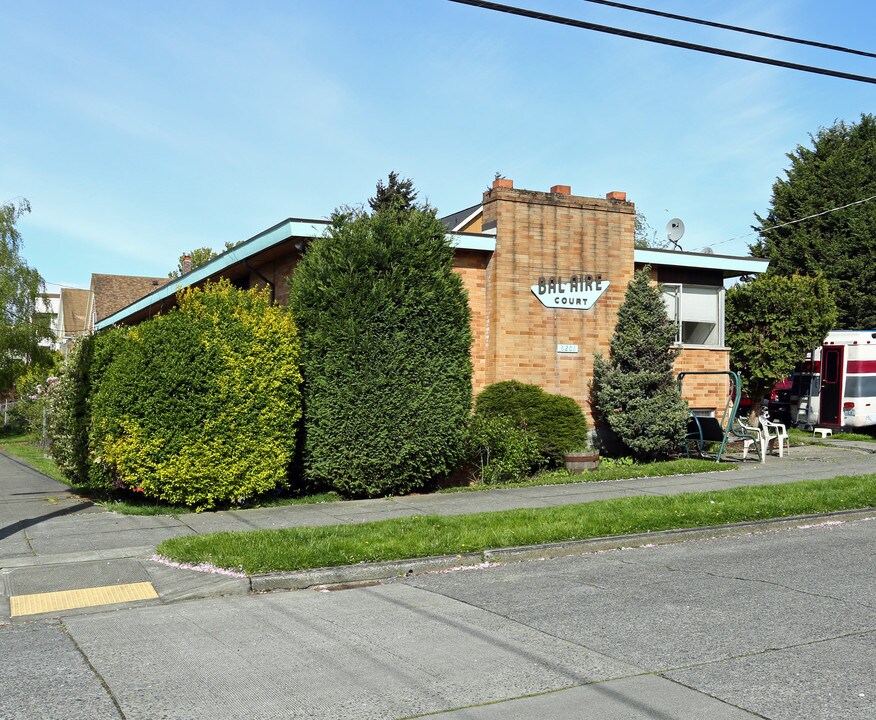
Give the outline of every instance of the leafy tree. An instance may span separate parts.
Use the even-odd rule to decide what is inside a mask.
[[[643,249],[647,248],[662,249],[670,248],[673,244],[665,237],[662,239],[658,238],[657,231],[652,227],[643,213],[637,212],[634,218],[634,247]]]
[[[388,178],[388,182],[385,186],[382,180],[378,180],[375,196],[369,199],[369,205],[374,213],[390,208],[402,211],[412,211],[416,206],[416,199],[418,194],[414,187],[411,179],[400,179],[398,173],[390,171]]]
[[[184,262],[187,254],[190,259],[190,271],[212,260],[221,254],[208,247],[201,247],[179,256],[177,268],[169,273],[168,277],[172,279],[178,279],[183,273]],[[238,246],[245,241],[235,242],[225,241],[224,246],[223,253]]]
[[[22,244],[20,234],[15,224],[22,214],[31,211],[28,200],[22,199],[17,202],[9,201],[0,205],[0,393],[10,391],[16,378],[32,365],[49,365],[51,361],[51,351],[39,345],[41,341],[51,338],[48,318],[44,314],[43,302],[39,296],[43,289],[43,281],[36,269],[30,268],[20,254]]]
[[[819,345],[836,322],[837,308],[826,280],[822,277],[763,275],[750,282],[738,284],[726,292],[726,339],[731,348],[731,365],[742,375],[743,389],[752,399],[752,416],[756,412],[774,384],[789,375],[795,364],[801,361],[806,352]]]
[[[329,486],[348,496],[374,496],[408,492],[453,471],[465,453],[465,431],[471,407],[470,311],[461,278],[452,269],[453,251],[446,238],[444,227],[429,207],[415,207],[406,212],[398,203],[390,203],[370,215],[360,210],[337,211],[327,232],[310,246],[290,281],[290,303],[301,331],[304,386],[304,467],[307,484]]]
[[[791,162],[784,179],[780,178],[774,183],[770,210],[764,218],[756,214],[761,230],[761,239],[751,246],[752,254],[771,259],[770,272],[785,276],[822,274],[828,281],[838,307],[837,327],[844,329],[867,329],[876,327],[876,261],[876,200],[867,202],[782,227],[771,228],[876,195],[876,115],[863,114],[858,123],[847,124],[841,121],[810,136],[812,147],[799,146],[787,156]]]
[[[674,345],[676,326],[669,318],[658,288],[650,283],[650,269],[645,268],[637,272],[627,288],[624,302],[620,308],[608,360],[597,354],[594,364],[593,397],[598,423],[609,430],[628,452],[638,459],[649,460],[668,455],[683,439],[689,412],[677,389],[673,365],[678,352]]]
[[[168,273],[168,277],[172,279],[179,278],[184,272],[184,263],[187,255],[190,259],[190,271],[208,262],[219,255],[214,250],[208,247],[201,247],[179,256],[177,268]]]

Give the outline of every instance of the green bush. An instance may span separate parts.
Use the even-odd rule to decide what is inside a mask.
[[[240,291],[225,280],[197,289],[184,289],[177,294],[179,308],[129,329],[94,349],[90,483],[99,487],[125,487],[169,503],[204,509],[251,498],[288,485],[287,472],[294,454],[296,426],[301,416],[299,350],[296,328],[288,310],[270,304],[268,290]]]
[[[93,336],[81,339],[76,343],[60,373],[59,385],[51,400],[49,411],[50,452],[62,474],[73,485],[88,485],[90,411],[88,402],[91,391],[91,368],[95,346],[108,335],[104,333],[99,336]]]
[[[290,303],[301,331],[304,384],[304,467],[307,484],[330,487],[347,496],[378,496],[408,492],[453,472],[463,458],[466,428],[471,405],[470,314],[462,279],[452,270],[453,250],[445,237],[445,229],[431,209],[404,210],[392,204],[370,216],[361,211],[337,212],[325,235],[309,247],[290,282]]]
[[[499,415],[495,416],[473,415],[469,426],[468,445],[468,453],[471,464],[476,473],[475,480],[488,484],[498,484],[518,481],[540,468],[545,463],[537,436],[522,428],[509,417]]]
[[[511,418],[519,426],[531,432],[537,438],[540,450],[546,459],[555,465],[561,463],[566,452],[582,449],[588,445],[588,431],[586,419],[580,407],[575,400],[567,396],[550,394],[538,386],[511,380],[493,384],[484,389],[476,398],[475,414],[490,417],[505,416]]]

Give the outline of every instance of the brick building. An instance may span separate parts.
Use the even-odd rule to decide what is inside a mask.
[[[454,264],[468,290],[472,317],[473,392],[496,381],[515,379],[575,398],[589,414],[589,389],[595,352],[607,354],[618,311],[635,270],[646,265],[661,288],[670,316],[677,321],[680,351],[677,370],[727,370],[730,356],[723,337],[724,279],[766,271],[766,260],[634,247],[635,208],[621,192],[611,192],[603,199],[573,196],[568,186],[555,186],[548,192],[514,189],[512,181],[499,178],[483,196],[482,203],[444,218],[455,253]],[[117,323],[132,324],[173,306],[177,289],[225,276],[241,288],[269,284],[278,303],[287,302],[287,282],[308,242],[324,232],[325,221],[289,219],[250,239],[97,323],[97,330]],[[685,389],[690,406],[707,413],[724,410],[727,384],[720,376],[687,383]]]

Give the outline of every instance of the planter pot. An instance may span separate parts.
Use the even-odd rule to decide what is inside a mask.
[[[567,453],[564,457],[566,467],[570,474],[579,474],[586,470],[594,470],[599,467],[600,457],[598,454],[586,453]]]

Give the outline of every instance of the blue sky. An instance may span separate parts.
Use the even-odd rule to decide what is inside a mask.
[[[390,169],[413,179],[422,196],[445,215],[478,202],[497,171],[514,180],[516,187],[540,190],[567,183],[575,194],[599,197],[623,189],[661,235],[669,218],[682,217],[688,230],[681,244],[690,251],[715,242],[714,252],[745,255],[751,238],[722,242],[749,232],[756,213],[767,210],[772,184],[789,164],[785,155],[820,127],[876,111],[876,86],[759,65],[502,15],[441,0],[341,0],[262,2],[11,2],[0,0],[4,21],[0,61],[0,201],[22,195],[30,200],[34,211],[20,221],[25,257],[50,282],[87,288],[91,272],[165,276],[184,250],[245,239],[287,217],[325,218],[338,205],[364,203]],[[632,4],[872,51],[876,4],[862,0],[779,0],[729,3],[716,0],[627,0]],[[527,0],[519,6],[745,52],[876,77],[876,61],[654,18],[574,0]]]

